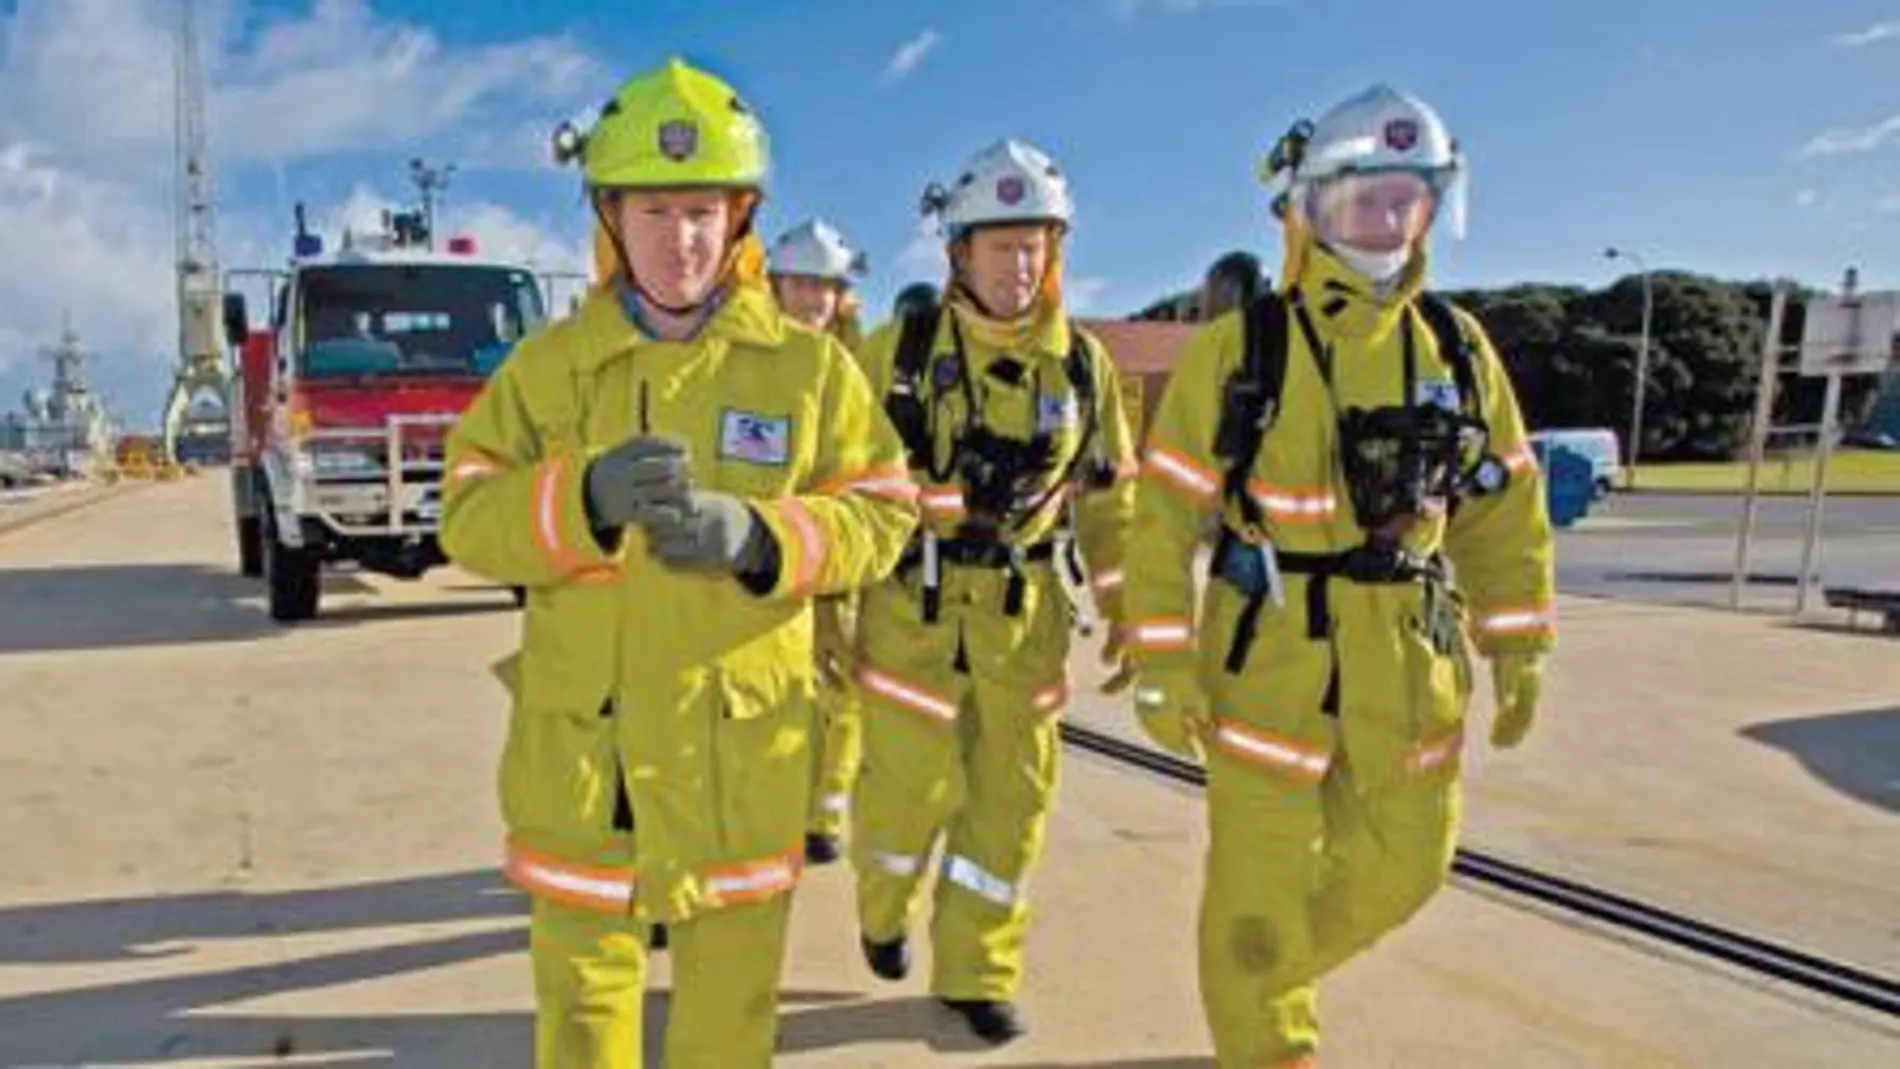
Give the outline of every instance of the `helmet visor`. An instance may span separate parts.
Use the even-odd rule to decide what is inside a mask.
[[[1432,221],[1439,200],[1432,183],[1418,173],[1408,170],[1388,170],[1371,172],[1350,172],[1318,182],[1309,193],[1307,214],[1319,239],[1328,244],[1378,252],[1391,252],[1406,248],[1421,238]]]

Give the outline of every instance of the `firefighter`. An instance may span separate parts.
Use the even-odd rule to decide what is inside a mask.
[[[906,445],[923,490],[924,522],[891,578],[862,592],[857,687],[864,717],[864,761],[853,799],[851,857],[857,873],[862,949],[873,972],[886,979],[901,979],[909,969],[908,931],[931,854],[944,843],[931,926],[934,994],[983,1040],[1005,1043],[1025,1030],[1013,1001],[1021,983],[1030,910],[1025,881],[1040,854],[1058,775],[1058,720],[1066,702],[1071,627],[1117,617],[1122,547],[1133,506],[1135,462],[1117,378],[1102,343],[1070,322],[1061,295],[1061,250],[1072,217],[1068,180],[1040,149],[1003,139],[976,155],[950,190],[933,184],[924,199],[946,237],[950,271],[942,303],[919,302],[866,341],[864,363]],[[1103,655],[1116,661],[1112,629]]]
[[[498,778],[510,880],[531,896],[530,946],[537,1003],[536,1064],[620,1068],[640,1065],[647,926],[670,926],[673,986],[664,1057],[670,1067],[765,1067],[770,1063],[790,897],[800,873],[815,727],[811,602],[875,579],[892,567],[918,517],[901,445],[855,362],[835,340],[783,317],[763,277],[763,251],[751,228],[769,166],[764,132],[746,103],[720,79],[675,60],[622,84],[585,135],[566,125],[558,138],[583,167],[589,197],[616,250],[613,284],[592,291],[577,312],[523,341],[458,424],[450,440],[442,538],[449,557],[470,571],[528,589],[521,650],[496,666],[513,702]]]
[[[851,687],[851,636],[856,604],[850,593],[819,599],[815,611],[815,636],[820,684],[819,705],[823,733],[817,768],[818,777],[804,846],[807,863],[830,864],[840,857],[843,827],[861,751],[859,720]],[[865,273],[868,264],[862,252],[852,249],[838,230],[823,219],[814,219],[797,225],[780,236],[768,253],[768,273],[777,299],[785,312],[814,329],[832,333],[854,356],[862,344],[859,306],[851,281]]]
[[[1498,748],[1518,745],[1536,716],[1543,660],[1554,644],[1552,534],[1522,419],[1504,368],[1477,320],[1424,290],[1429,229],[1461,230],[1463,158],[1438,115],[1417,98],[1380,85],[1295,128],[1268,159],[1287,247],[1281,288],[1200,328],[1182,353],[1149,432],[1125,594],[1138,720],[1157,744],[1207,763],[1210,836],[1198,926],[1201,997],[1221,1067],[1317,1064],[1316,980],[1413,916],[1444,883],[1460,821],[1460,757],[1473,681],[1472,649],[1490,661],[1496,708],[1489,739]],[[1199,619],[1191,559],[1209,513],[1223,525]]]

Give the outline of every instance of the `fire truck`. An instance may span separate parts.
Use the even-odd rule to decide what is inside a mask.
[[[572,275],[539,274],[523,264],[479,256],[472,239],[457,236],[436,252],[421,213],[385,214],[381,233],[344,235],[334,251],[307,229],[299,204],[293,254],[286,269],[228,271],[223,311],[225,333],[234,344],[231,471],[237,555],[241,574],[265,580],[269,616],[287,623],[316,617],[325,567],[343,566],[410,580],[446,562],[437,541],[445,435],[513,345],[544,321],[554,282]],[[269,304],[262,324],[254,327],[239,276],[261,283]]]

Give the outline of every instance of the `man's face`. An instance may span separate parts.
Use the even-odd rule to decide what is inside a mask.
[[[681,190],[673,191],[628,191],[611,195],[607,205],[609,216],[615,221],[632,276],[653,299],[665,307],[688,308],[704,302],[718,283],[732,235],[732,203],[727,193],[716,190]]]

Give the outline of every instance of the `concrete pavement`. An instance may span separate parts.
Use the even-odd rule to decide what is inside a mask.
[[[236,577],[222,481],[200,475],[0,536],[0,837],[9,847],[0,889],[0,1065],[274,1065],[526,1066],[530,999],[520,896],[497,881],[493,774],[504,709],[484,666],[511,647],[519,621],[505,594],[449,570],[416,584],[333,577],[321,620],[285,629],[266,619],[257,583]],[[1876,745],[1879,735],[1838,735],[1832,751],[1781,728],[1755,739],[1738,733],[1863,709],[1900,692],[1869,638],[1714,626],[1654,609],[1600,617],[1573,608],[1545,734],[1503,763],[1479,756],[1474,835],[1515,836],[1524,861],[1562,863],[1719,911],[1745,907],[1810,942],[1862,943],[1890,954],[1893,841],[1880,754],[1844,771],[1831,762]],[[1190,937],[1203,838],[1197,797],[1079,756],[1069,762],[1048,858],[1033,884],[1040,911],[1025,1006],[1036,1032],[1004,1051],[965,1054],[917,981],[881,986],[856,961],[847,870],[815,871],[798,898],[778,1065],[1178,1068],[1211,1064],[1197,1005]],[[1880,1065],[1900,1063],[1900,1030],[1456,889],[1373,954],[1327,984],[1328,1066]],[[1636,867],[1605,844],[1642,819],[1711,850],[1651,850],[1672,860]],[[1717,858],[1759,856],[1780,873],[1729,899],[1710,897],[1741,880]],[[1793,854],[1778,819],[1820,835]],[[1076,715],[1120,722],[1119,709],[1091,698]],[[1825,684],[1774,666],[1781,662],[1829,669]],[[664,958],[648,1005],[664,1008]],[[1794,878],[1833,867],[1837,881]]]

